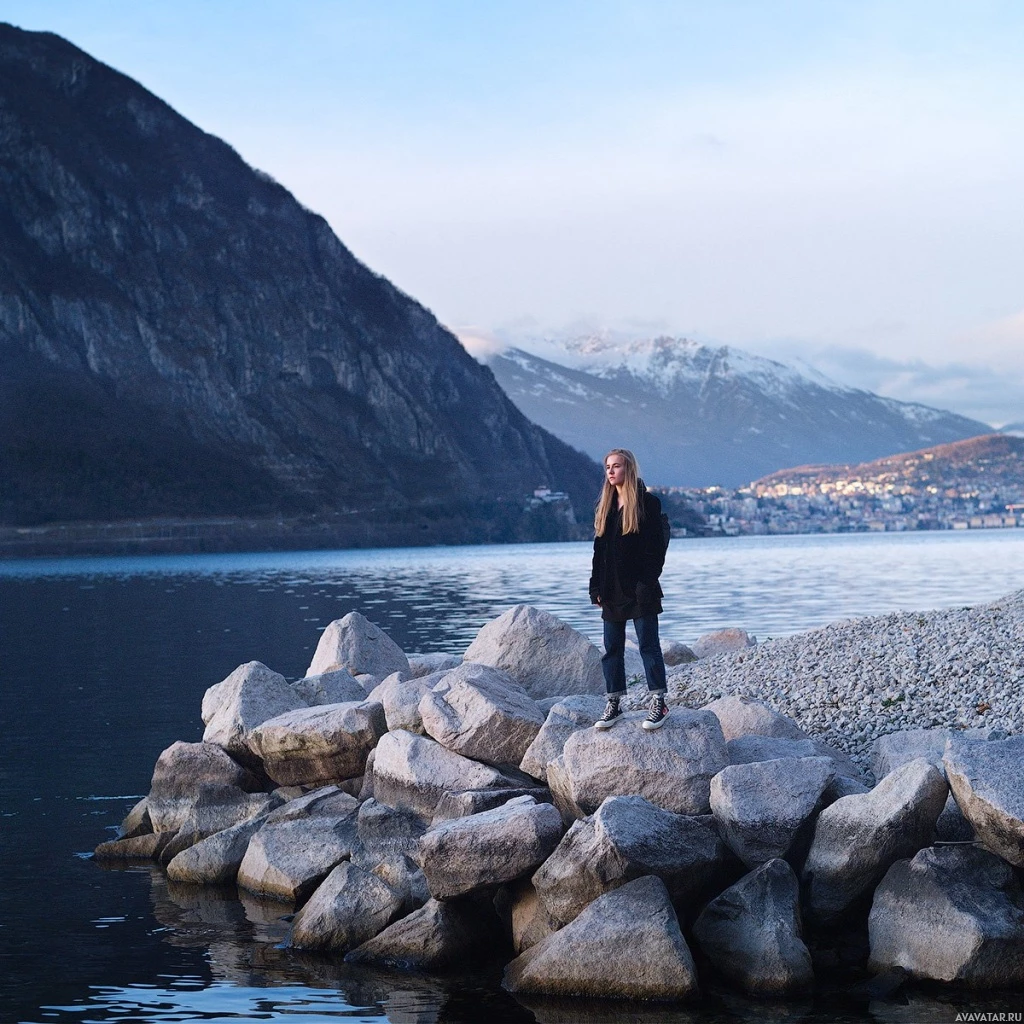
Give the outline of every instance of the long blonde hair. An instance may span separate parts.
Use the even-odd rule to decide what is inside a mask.
[[[625,479],[622,491],[623,495],[622,508],[622,534],[639,533],[639,524],[642,513],[642,505],[639,494],[640,478],[638,463],[632,452],[626,449],[616,448],[608,452],[603,460],[602,465],[606,467],[607,459],[614,455],[622,457],[625,467]],[[595,509],[594,528],[596,537],[603,536],[607,525],[607,520],[617,493],[616,488],[609,483],[606,473],[601,493]]]

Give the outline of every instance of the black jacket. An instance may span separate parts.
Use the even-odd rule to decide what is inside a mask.
[[[642,502],[638,533],[623,535],[620,509],[616,500],[611,507],[603,536],[595,536],[591,578],[589,589],[592,603],[601,603],[603,619],[619,621],[661,613],[663,592],[658,580],[663,568],[665,554],[662,533],[660,499],[647,491],[641,480],[639,485]]]

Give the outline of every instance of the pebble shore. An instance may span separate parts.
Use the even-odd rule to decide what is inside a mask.
[[[669,669],[669,702],[695,708],[723,695],[734,694],[759,699],[796,720],[807,731],[846,751],[861,767],[868,769],[870,745],[879,736],[910,728],[995,728],[1014,734],[1024,733],[1024,593],[1023,589],[994,602],[971,607],[914,613],[896,613],[837,622],[802,634],[762,642],[755,647]],[[633,687],[632,700],[643,701],[645,687]]]

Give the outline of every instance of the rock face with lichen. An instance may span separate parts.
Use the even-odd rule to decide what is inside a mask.
[[[323,515],[356,541],[513,538],[524,498],[541,482],[570,493],[579,508],[589,504],[599,471],[590,460],[526,420],[493,379],[428,311],[355,259],[321,217],[303,207],[284,187],[247,165],[226,143],[200,130],[138,84],[54,35],[0,25],[0,195],[0,350],[5,370],[0,385],[0,522],[122,518],[151,515]]]

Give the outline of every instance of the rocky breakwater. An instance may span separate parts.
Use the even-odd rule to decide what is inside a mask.
[[[607,733],[591,728],[603,705],[599,653],[587,639],[543,611],[519,605],[485,626],[463,656],[408,656],[363,616],[353,612],[325,629],[306,678],[291,682],[257,661],[241,666],[203,698],[204,741],[173,744],[159,757],[148,796],[128,814],[119,837],[96,848],[97,859],[155,859],[175,884],[230,884],[281,902],[281,915],[292,914],[288,945],[357,964],[435,972],[501,959],[506,989],[523,997],[580,996],[651,1000],[694,1000],[712,978],[754,995],[797,995],[847,979],[908,977],[980,987],[1024,987],[1024,785],[1020,769],[1024,738],[987,730],[901,729],[879,738],[869,752],[875,785],[856,736],[822,735],[813,716],[785,715],[747,692],[688,707],[677,693],[664,729],[642,731],[642,712],[630,711]],[[691,645],[669,644],[675,684],[761,653],[736,629]],[[840,964],[838,935],[852,953]]]

